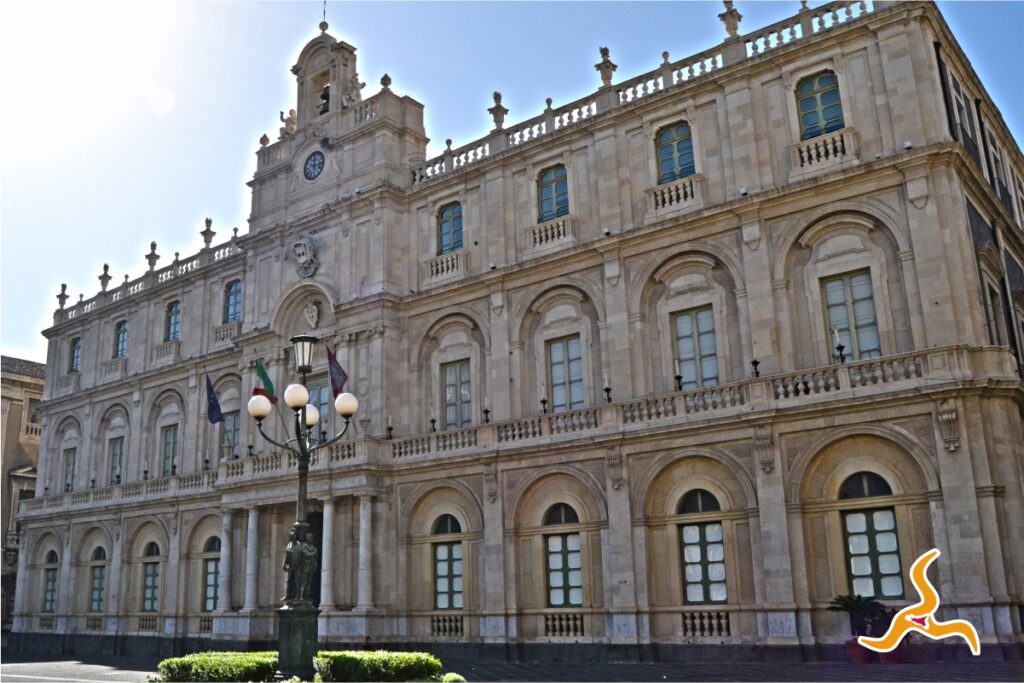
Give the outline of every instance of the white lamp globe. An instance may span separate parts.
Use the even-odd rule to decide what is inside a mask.
[[[272,404],[268,397],[261,395],[254,395],[249,399],[247,406],[247,410],[250,415],[257,420],[261,420],[268,416],[272,409]]]
[[[357,412],[359,404],[357,398],[351,393],[346,392],[337,396],[334,403],[336,412],[341,416],[346,419],[350,418]]]
[[[305,420],[306,426],[311,428],[317,425],[320,420],[320,414],[318,408],[312,404],[307,404],[305,407]]]
[[[293,410],[299,410],[309,402],[309,394],[307,389],[302,384],[291,384],[285,389],[284,396],[285,403]]]

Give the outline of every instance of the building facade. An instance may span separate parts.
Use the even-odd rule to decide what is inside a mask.
[[[2,408],[2,447],[0,451],[0,471],[3,477],[2,511],[0,511],[0,525],[3,529],[2,602],[2,633],[9,632],[12,625],[20,541],[20,526],[16,519],[20,502],[34,497],[41,428],[40,411],[43,395],[44,364],[3,355],[0,359],[2,375],[2,393],[0,397]]]
[[[200,253],[160,266],[155,242],[143,277],[113,287],[105,270],[98,295],[69,305],[62,289],[49,338],[40,479],[49,492],[24,505],[15,626],[20,647],[113,648],[255,647],[273,640],[284,579],[281,562],[294,512],[295,462],[260,439],[244,410],[262,360],[278,392],[295,378],[288,337],[310,332],[335,349],[361,405],[352,436],[318,454],[310,470],[311,523],[320,553],[320,636],[326,643],[425,643],[517,655],[597,649],[606,656],[694,656],[713,644],[757,657],[781,650],[825,657],[850,636],[846,616],[825,609],[834,596],[859,593],[898,607],[916,599],[905,573],[919,553],[936,546],[943,615],[970,619],[989,651],[1019,654],[1024,587],[1024,453],[1021,373],[1024,297],[1024,157],[938,11],[930,3],[834,2],[748,34],[728,2],[721,45],[622,81],[608,50],[601,49],[594,94],[511,126],[496,92],[489,136],[427,160],[422,104],[393,90],[386,74],[378,94],[363,99],[354,47],[323,32],[305,45],[294,68],[298,97],[275,142],[260,140],[248,231],[216,246],[209,221]],[[322,347],[309,383],[329,434],[337,430]],[[207,422],[206,377],[218,395],[226,421]]]

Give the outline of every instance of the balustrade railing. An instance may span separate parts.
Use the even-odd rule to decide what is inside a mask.
[[[687,611],[682,613],[682,631],[684,637],[726,637],[731,636],[730,614],[726,611]]]
[[[563,244],[574,239],[575,218],[569,215],[531,227],[532,246],[535,250],[558,244]]]
[[[805,175],[809,172],[830,169],[850,161],[858,159],[857,140],[856,134],[853,128],[848,127],[837,131],[799,142],[789,146],[791,175],[799,177]]]
[[[691,209],[700,208],[703,204],[703,191],[704,177],[698,173],[678,180],[651,188],[646,191],[650,211],[656,213],[687,208]]]
[[[584,614],[576,612],[558,612],[543,615],[544,621],[544,635],[547,637],[580,637],[585,635]]]
[[[465,272],[466,268],[466,258],[465,251],[460,250],[451,253],[438,256],[430,260],[426,264],[426,276],[428,280],[438,280],[445,279],[456,276]]]
[[[461,615],[436,615],[430,617],[430,635],[444,637],[460,637],[464,636],[464,617]]]

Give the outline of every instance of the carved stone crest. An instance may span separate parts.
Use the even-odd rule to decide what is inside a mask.
[[[317,272],[319,265],[315,246],[310,238],[304,237],[299,237],[291,243],[289,251],[297,263],[296,271],[299,276],[305,278],[312,277]]]
[[[318,324],[320,316],[320,301],[316,300],[312,300],[307,303],[303,309],[303,314],[306,321],[309,325],[311,329],[315,329]]]

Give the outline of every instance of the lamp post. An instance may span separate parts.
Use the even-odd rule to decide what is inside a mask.
[[[306,375],[312,371],[313,348],[318,339],[308,335],[296,335],[289,340],[294,346],[296,370],[301,376],[301,383],[290,384],[284,391],[284,401],[294,414],[294,438],[278,443],[263,431],[263,421],[273,410],[268,396],[255,395],[248,402],[247,411],[256,421],[258,431],[266,441],[293,454],[298,467],[298,493],[296,507],[296,520],[289,535],[283,567],[287,575],[287,586],[282,607],[278,609],[279,642],[279,670],[285,679],[297,676],[304,680],[313,680],[313,660],[318,648],[317,618],[320,611],[310,601],[309,590],[317,565],[317,550],[311,542],[307,520],[307,479],[311,454],[340,440],[347,432],[352,416],[358,411],[358,400],[350,393],[339,394],[334,403],[335,410],[346,421],[341,431],[329,440],[319,441],[314,438],[313,431],[320,421],[319,408],[309,403],[309,393],[305,385]]]

